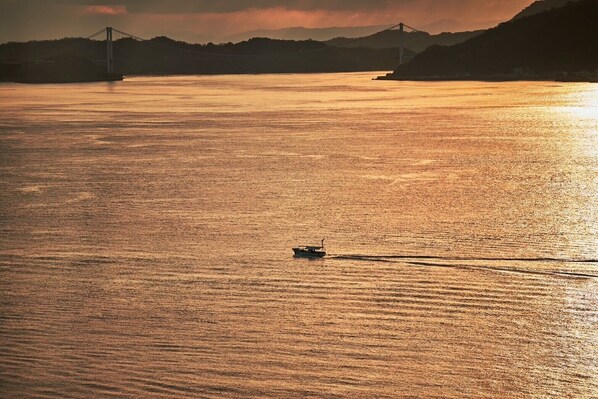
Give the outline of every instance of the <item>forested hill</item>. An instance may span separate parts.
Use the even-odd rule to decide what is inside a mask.
[[[165,37],[159,37],[146,41],[138,41],[131,39],[121,39],[114,42],[114,71],[125,74],[195,74],[252,73],[305,72],[331,72],[388,70],[396,67],[399,49],[395,48],[380,49],[360,48],[339,48],[312,40],[302,41],[280,40],[258,38],[238,43],[200,45],[176,41]],[[24,72],[31,63],[50,63],[65,59],[80,58],[94,63],[100,66],[105,62],[106,53],[105,42],[74,38],[51,41],[35,41],[24,43],[8,43],[0,45],[0,74],[4,75],[2,80],[15,80],[7,75]]]
[[[538,0],[533,3],[516,15],[513,19],[517,19],[537,14],[543,12],[547,11],[567,5],[570,2],[574,2],[579,0]]]
[[[592,71],[598,68],[598,0],[581,0],[565,6],[527,17],[519,18],[505,23],[463,43],[451,47],[433,46],[415,56],[412,61],[397,68],[390,78],[424,78],[428,77],[449,78],[483,77],[487,76],[511,74],[517,71],[529,74],[533,77],[551,73],[565,72]]]

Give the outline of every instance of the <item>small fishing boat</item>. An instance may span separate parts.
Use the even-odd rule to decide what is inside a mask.
[[[321,241],[321,246],[300,246],[292,248],[296,257],[320,258],[325,257],[326,253],[324,245],[324,238]]]

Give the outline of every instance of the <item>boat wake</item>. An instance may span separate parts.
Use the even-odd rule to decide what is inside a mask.
[[[588,273],[581,271],[557,270],[536,270],[524,269],[514,266],[493,265],[489,264],[471,264],[471,262],[518,262],[535,263],[582,264],[593,264],[598,263],[598,259],[565,259],[546,257],[529,258],[517,257],[449,257],[422,255],[351,255],[331,255],[330,259],[374,262],[395,263],[399,263],[416,266],[463,269],[483,271],[490,271],[525,274],[551,276],[573,278],[579,278],[590,279],[598,278],[598,274]]]
[[[440,260],[463,261],[511,261],[534,262],[548,262],[571,263],[598,263],[598,259],[569,259],[545,257],[533,257],[528,258],[522,257],[450,257],[426,255],[372,255],[349,254],[345,255],[333,255],[332,258],[342,259],[365,260],[374,260],[379,259],[383,260],[388,259],[419,259]]]

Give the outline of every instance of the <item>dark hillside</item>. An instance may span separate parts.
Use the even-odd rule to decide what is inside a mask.
[[[557,8],[562,7],[568,4],[570,2],[577,1],[579,0],[540,0],[536,1],[516,15],[515,15],[513,19],[517,19],[534,15]]]
[[[146,41],[138,41],[131,39],[122,39],[114,42],[114,71],[125,74],[195,74],[325,72],[369,71],[391,69],[396,66],[399,50],[395,48],[382,49],[360,48],[339,48],[315,41],[298,41],[257,38],[235,44],[231,43],[219,45],[209,44],[201,45],[175,41],[165,37],[159,37]],[[0,80],[14,80],[15,69],[27,70],[28,75],[40,73],[51,64],[55,70],[58,65],[66,66],[69,61],[77,60],[77,71],[87,62],[90,70],[95,65],[102,67],[105,63],[106,51],[105,42],[82,39],[63,39],[51,41],[36,41],[24,43],[8,43],[0,45]]]
[[[563,7],[504,23],[468,41],[451,47],[434,46],[419,54],[409,63],[397,68],[390,77],[400,78],[455,77],[503,75],[523,72],[538,75],[560,72],[574,72],[598,69],[598,0],[582,0]]]

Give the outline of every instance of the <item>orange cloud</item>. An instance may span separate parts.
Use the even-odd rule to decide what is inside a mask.
[[[250,9],[225,13],[158,14],[135,14],[136,19],[145,26],[150,25],[154,27],[170,28],[187,26],[192,30],[201,29],[218,33],[236,33],[253,29],[275,29],[299,26],[311,28],[334,26],[361,26],[375,24],[386,24],[390,25],[397,22],[397,16],[383,12],[343,11],[309,10],[294,10],[280,7],[265,9]]]
[[[120,15],[127,14],[126,6],[120,5],[112,6],[102,5],[92,5],[86,7],[84,11],[87,14],[98,15]]]
[[[277,29],[289,27],[300,27],[311,28],[379,25],[391,25],[404,21],[415,27],[423,27],[439,21],[453,20],[459,29],[475,29],[494,26],[496,22],[509,19],[525,6],[532,0],[495,0],[484,3],[482,8],[477,0],[441,0],[420,0],[418,1],[389,2],[385,7],[377,8],[357,7],[353,9],[293,8],[284,6],[259,8],[251,7],[234,11],[220,12],[158,13],[134,13],[137,24],[144,28],[148,26],[166,31],[179,29],[194,32],[209,32],[217,36],[223,34],[232,34],[255,29]]]

